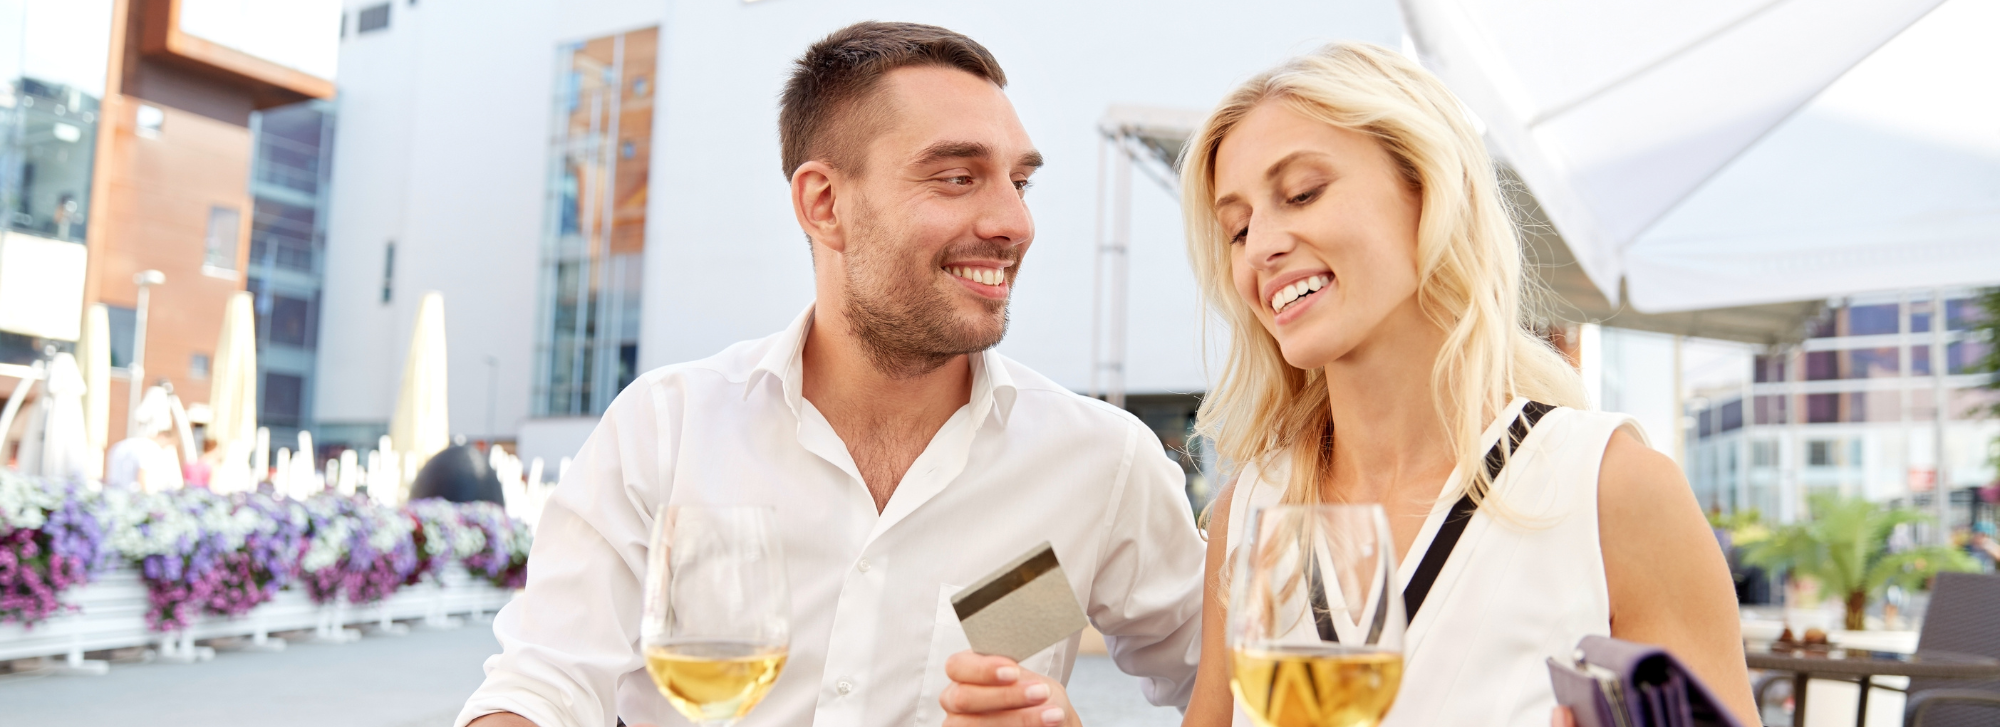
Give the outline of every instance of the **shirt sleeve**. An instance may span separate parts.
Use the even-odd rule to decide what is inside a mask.
[[[504,651],[485,662],[486,679],[465,704],[454,725],[461,727],[486,713],[513,712],[543,727],[610,727],[616,723],[615,690],[621,677],[644,667],[638,646],[642,583],[654,505],[667,501],[674,456],[667,430],[677,409],[670,388],[641,379],[614,400],[546,504],[532,544],[526,586],[495,616],[494,632]]]
[[[1108,511],[1107,538],[1088,604],[1091,621],[1106,637],[1110,657],[1125,673],[1143,678],[1143,691],[1152,705],[1185,708],[1194,683],[1199,657],[1204,551],[1185,492],[1185,475],[1177,463],[1165,456],[1157,436],[1134,421],[1126,452],[1126,479]]]

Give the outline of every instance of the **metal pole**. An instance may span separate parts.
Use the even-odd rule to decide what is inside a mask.
[[[1946,463],[1947,456],[1945,419],[1947,406],[1945,376],[1948,365],[1945,358],[1944,334],[1946,330],[1945,302],[1940,288],[1932,290],[1930,360],[1933,388],[1933,430],[1934,464],[1933,494],[1936,523],[1935,541],[1940,545],[1950,545],[1950,496]]]
[[[1109,384],[1106,401],[1121,408],[1125,406],[1127,350],[1126,331],[1127,321],[1130,235],[1131,221],[1131,177],[1134,157],[1126,136],[1122,132],[1118,140],[1119,151],[1116,162],[1115,201],[1110,267],[1109,334]]]
[[[1104,278],[1106,248],[1105,227],[1106,208],[1105,201],[1105,189],[1108,175],[1106,169],[1108,142],[1107,132],[1101,127],[1098,134],[1098,180],[1094,195],[1095,217],[1093,269],[1092,316],[1089,382],[1089,397],[1096,398],[1105,393],[1101,383],[1105,291]]]
[[[491,440],[497,439],[497,430],[495,414],[495,409],[497,397],[497,372],[499,361],[497,357],[490,354],[485,357],[489,372],[489,393],[487,405],[486,430],[487,438]]]
[[[150,287],[165,283],[165,274],[156,270],[146,270],[135,275],[134,280],[138,287],[136,305],[132,359],[128,365],[129,380],[128,397],[127,438],[137,436],[135,415],[140,403],[144,385],[144,364]]]

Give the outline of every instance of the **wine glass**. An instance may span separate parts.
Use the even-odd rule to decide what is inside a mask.
[[[1374,727],[1393,706],[1403,670],[1404,605],[1395,584],[1394,543],[1382,507],[1371,505],[1277,505],[1256,510],[1233,565],[1227,627],[1232,690],[1238,703],[1260,727]]]
[[[764,506],[664,506],[657,511],[648,558],[641,640],[648,671],[660,691],[688,720],[707,727],[728,727],[748,714],[767,694],[783,668],[788,654],[790,606],[784,561],[773,510]]]

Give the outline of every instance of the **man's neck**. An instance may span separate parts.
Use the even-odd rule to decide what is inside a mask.
[[[972,376],[969,356],[956,356],[926,373],[900,377],[878,365],[835,305],[817,305],[802,350],[802,394],[825,417],[847,447],[881,512],[903,475],[951,415],[971,399]]]

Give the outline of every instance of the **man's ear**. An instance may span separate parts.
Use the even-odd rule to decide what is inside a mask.
[[[814,241],[836,252],[845,252],[844,228],[838,216],[836,205],[836,182],[841,179],[840,172],[822,161],[812,160],[799,165],[791,177],[791,194],[795,215],[802,230]]]

